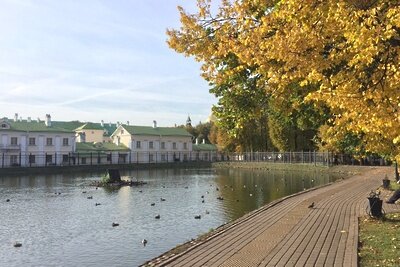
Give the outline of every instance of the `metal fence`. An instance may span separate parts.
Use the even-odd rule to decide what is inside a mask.
[[[224,153],[213,151],[193,151],[157,152],[132,152],[88,153],[31,153],[27,154],[21,153],[0,153],[0,168],[35,167],[58,166],[73,166],[123,164],[131,164],[152,163],[157,164],[177,162],[198,162],[202,161],[211,162],[223,161],[236,162],[263,162],[293,164],[301,164],[324,165],[326,166],[340,164],[363,165],[388,165],[383,159],[378,157],[369,157],[361,160],[357,160],[348,155],[342,154],[334,154],[330,152],[318,152],[314,151],[294,152],[257,152],[235,153]]]
[[[95,165],[130,164],[152,163],[156,164],[161,163],[186,162],[205,161],[209,162],[221,160],[221,154],[215,151],[200,151],[202,152],[177,151],[173,152],[114,152],[106,153],[102,152],[84,153],[0,153],[0,168],[34,167],[61,166],[72,166]]]
[[[325,152],[309,151],[302,151],[300,152],[255,152],[222,154],[221,159],[228,161],[263,162],[277,163],[294,164],[302,164],[323,165],[327,166],[336,165],[366,165],[383,166],[391,163],[380,157],[374,156],[365,157],[361,159],[357,159],[350,155],[346,154],[339,154],[326,151]]]

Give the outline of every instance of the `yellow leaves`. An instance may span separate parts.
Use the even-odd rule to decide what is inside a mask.
[[[400,135],[398,136],[397,137],[393,139],[393,144],[397,144],[400,143]]]
[[[266,90],[275,97],[287,92],[290,84],[297,83],[304,89],[311,87],[316,88],[303,99],[319,105],[326,105],[335,115],[330,123],[334,133],[339,129],[366,135],[366,147],[375,152],[391,150],[392,155],[400,155],[400,149],[389,147],[400,142],[399,112],[395,111],[394,107],[400,108],[400,48],[391,44],[393,38],[399,39],[400,17],[400,7],[389,0],[377,1],[369,0],[321,1],[307,1],[287,0],[281,1],[269,13],[265,12],[267,6],[272,6],[276,2],[256,1],[223,0],[218,14],[210,16],[210,0],[198,0],[199,11],[195,14],[188,14],[180,7],[182,29],[167,31],[170,47],[203,63],[202,75],[215,85],[221,83],[251,66],[255,72],[263,77],[258,83],[263,86],[268,85]],[[226,71],[219,64],[233,53],[239,62],[237,66]],[[331,135],[327,135],[324,141],[328,142]]]

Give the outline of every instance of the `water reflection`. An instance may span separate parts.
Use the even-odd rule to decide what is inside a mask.
[[[102,173],[92,173],[4,177],[0,177],[0,209],[1,213],[0,234],[0,266],[32,265],[37,266],[136,266],[182,243],[224,223],[235,219],[271,201],[308,188],[330,182],[335,179],[327,175],[309,172],[258,171],[231,169],[156,169],[127,171],[122,174],[146,181],[146,185],[140,187],[98,188],[88,186],[95,180],[99,180]],[[17,249],[11,245],[16,241],[22,242],[23,246]],[[149,241],[145,248],[141,242],[144,238]],[[113,222],[119,223],[119,227],[112,227]],[[202,219],[195,219],[195,215],[200,215]],[[154,218],[159,215],[159,219]]]

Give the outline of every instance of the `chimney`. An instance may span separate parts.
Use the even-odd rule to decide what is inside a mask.
[[[31,120],[31,117],[28,117],[27,119],[27,123],[28,121],[30,124]]]
[[[45,124],[47,127],[51,127],[51,118],[50,114],[46,114]]]
[[[119,127],[120,126],[120,122],[118,120],[116,126]]]
[[[129,126],[129,121],[127,121],[127,125]]]
[[[37,122],[40,123],[40,119],[41,118],[37,117]]]
[[[205,144],[206,144],[206,140],[204,138],[202,143]]]
[[[101,120],[101,127],[104,127],[104,122],[105,121]]]
[[[154,119],[153,122],[153,128],[157,128],[157,123]]]
[[[20,116],[19,121],[22,122],[22,116]]]
[[[200,139],[196,138],[196,142],[195,142],[197,146],[199,144],[199,140]]]
[[[14,121],[17,122],[18,120],[18,113],[15,113],[14,117]]]

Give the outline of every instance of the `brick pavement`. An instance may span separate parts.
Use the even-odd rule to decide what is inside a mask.
[[[366,166],[366,171],[360,174],[333,184],[281,199],[267,205],[248,216],[240,219],[225,230],[218,232],[207,240],[178,255],[157,264],[157,266],[250,266],[357,266],[358,218],[366,214],[368,203],[367,197],[370,191],[379,187],[385,174],[391,175],[394,169],[383,167],[375,168]],[[400,211],[400,205],[390,205],[385,203],[383,207],[386,212]],[[315,208],[311,209],[307,207],[311,202],[315,202]]]

